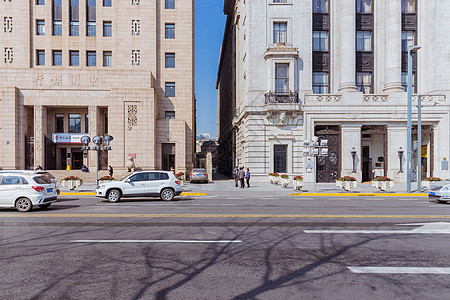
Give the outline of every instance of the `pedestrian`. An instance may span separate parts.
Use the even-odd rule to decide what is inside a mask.
[[[250,178],[250,173],[249,168],[246,168],[246,172],[245,177],[248,189],[250,186],[249,182]]]
[[[235,181],[235,187],[238,187],[238,174],[239,170],[237,166],[236,166],[233,172],[233,177]]]
[[[110,177],[113,177],[113,167],[110,165],[109,164],[108,171]]]
[[[175,173],[175,171],[174,167],[170,167],[170,171],[173,173]]]
[[[87,171],[87,167],[83,164],[81,168],[81,171],[84,173],[88,172]]]
[[[238,177],[240,181],[240,187],[243,188],[246,186],[244,184],[245,172],[243,167],[240,167],[238,174]]]

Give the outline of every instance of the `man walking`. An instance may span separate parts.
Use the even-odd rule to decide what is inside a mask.
[[[238,179],[239,181],[238,174],[239,170],[237,166],[236,166],[233,172],[233,176],[235,183],[235,187],[238,187]]]
[[[249,168],[246,168],[245,178],[246,178],[247,187],[249,188],[250,186],[249,182],[250,178],[250,173]]]
[[[244,188],[244,184],[245,172],[243,167],[240,167],[238,174],[238,177],[240,181],[240,187],[243,188]]]

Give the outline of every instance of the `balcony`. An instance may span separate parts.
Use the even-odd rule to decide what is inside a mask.
[[[271,91],[265,94],[265,104],[290,103],[298,103],[298,94],[297,92],[279,93],[273,92]]]

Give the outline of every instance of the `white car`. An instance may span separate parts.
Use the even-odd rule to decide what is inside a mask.
[[[450,201],[450,180],[445,180],[447,181],[434,182],[436,183],[432,184],[428,190],[428,196],[430,200],[436,200],[436,201],[445,203]]]
[[[114,203],[119,201],[123,197],[159,197],[165,201],[171,201],[177,195],[181,194],[181,184],[180,180],[176,178],[173,172],[165,171],[143,171],[139,172],[136,172],[120,180],[100,184],[97,188],[95,196],[105,198],[110,202]]]
[[[26,212],[31,210],[36,205],[42,208],[48,208],[52,203],[57,201],[57,192],[54,184],[48,177],[37,174],[32,174],[16,172],[7,172],[5,171],[0,173],[0,207],[15,208],[21,212]]]
[[[41,170],[10,170],[6,171],[0,171],[0,175],[3,173],[17,173],[36,174],[48,177],[48,178],[54,185],[58,195],[60,194],[60,190],[58,187],[58,182],[56,178],[51,174],[47,171]]]

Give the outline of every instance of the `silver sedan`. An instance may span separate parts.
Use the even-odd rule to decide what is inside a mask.
[[[208,183],[208,174],[207,174],[205,169],[193,169],[191,173],[190,174],[190,182],[204,182]]]
[[[430,200],[436,200],[439,202],[445,202],[450,201],[450,181],[445,181],[439,182],[432,184],[428,190],[428,196]]]

